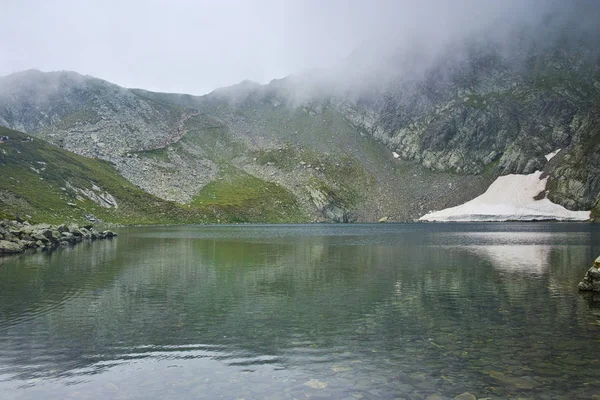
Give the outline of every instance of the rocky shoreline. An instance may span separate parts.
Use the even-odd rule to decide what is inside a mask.
[[[24,221],[23,222],[2,220],[0,223],[0,255],[14,254],[21,253],[29,249],[50,249],[62,246],[69,246],[80,242],[89,240],[110,239],[118,235],[110,230],[98,231],[91,225],[80,226],[76,224],[64,225],[34,224]]]

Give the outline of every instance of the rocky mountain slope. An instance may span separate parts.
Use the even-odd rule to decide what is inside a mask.
[[[67,221],[141,224],[253,221],[265,222],[282,221],[304,221],[307,217],[299,213],[294,197],[282,188],[256,179],[252,188],[237,196],[238,203],[233,206],[212,201],[194,206],[186,206],[158,198],[140,189],[125,179],[106,161],[81,156],[59,148],[33,136],[0,127],[0,164],[0,218],[12,219],[17,218],[27,219],[33,222],[62,222]],[[273,199],[273,203],[266,205],[259,203],[267,194]],[[210,196],[211,191],[205,190],[202,195]]]
[[[546,168],[548,162],[543,155],[562,149],[560,156],[549,169],[549,199],[571,209],[591,209],[597,204],[600,181],[598,114],[600,110],[600,51],[580,46],[564,45],[550,49],[538,49],[531,43],[518,43],[510,54],[517,54],[517,58],[503,56],[499,49],[470,47],[465,61],[458,63],[446,60],[437,64],[418,82],[401,81],[382,91],[344,104],[344,113],[348,119],[400,154],[405,159],[416,161],[431,169],[473,174],[479,174],[487,168],[493,168],[502,174],[527,174]]]
[[[188,208],[217,207],[225,220],[238,213],[241,221],[250,221],[267,212],[274,203],[298,220],[337,221],[375,221],[384,216],[399,221],[416,219],[430,211],[455,206],[482,194],[500,174],[529,174],[539,170],[548,183],[540,195],[571,210],[591,210],[599,216],[600,170],[600,40],[600,30],[593,23],[584,35],[572,28],[576,17],[600,15],[593,3],[582,1],[585,13],[550,18],[544,25],[519,29],[501,38],[480,38],[451,46],[424,61],[417,49],[384,55],[385,69],[353,70],[356,60],[369,54],[357,52],[340,70],[292,76],[263,85],[248,81],[201,96],[159,93],[122,88],[101,80],[68,72],[46,73],[27,71],[0,78],[0,125],[22,130],[73,152],[106,160],[127,180],[155,196]],[[560,149],[558,155],[549,161],[544,156]]]
[[[243,215],[241,221],[262,221],[253,213],[246,213],[247,206],[240,203],[240,192],[254,191],[255,205],[268,209],[279,202],[288,209],[290,217],[270,218],[266,220],[374,221],[386,215],[397,220],[415,219],[430,209],[447,207],[456,201],[464,201],[484,191],[492,176],[472,176],[432,171],[419,165],[394,158],[390,150],[349,122],[331,97],[320,97],[295,105],[285,92],[287,82],[275,82],[267,86],[246,83],[201,97],[154,93],[138,90],[118,89],[106,82],[68,72],[44,74],[34,70],[2,78],[0,86],[4,88],[0,106],[2,121],[14,127],[26,128],[29,132],[75,153],[94,156],[108,161],[130,182],[163,199],[191,206],[217,205]],[[148,137],[138,133],[155,122],[148,115],[170,116],[153,127]],[[281,198],[270,194],[274,190],[291,193],[293,197],[282,202]],[[54,89],[31,93],[31,87],[40,87],[37,80]],[[86,93],[90,87],[102,89],[89,96],[74,97],[73,93]],[[139,131],[130,129],[127,121],[136,115]],[[125,103],[130,107],[123,115],[119,110]],[[58,108],[53,104],[67,104],[73,106]],[[28,75],[27,84],[20,82]],[[203,191],[211,191],[209,199]],[[41,101],[43,96],[54,100]]]

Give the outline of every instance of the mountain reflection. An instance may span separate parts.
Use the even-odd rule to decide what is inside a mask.
[[[416,231],[406,228],[359,227],[311,232],[312,227],[297,227],[303,234],[285,228],[271,235],[221,231],[221,237],[211,237],[199,227],[168,228],[162,236],[160,228],[128,229],[113,243],[77,247],[52,254],[8,259],[0,271],[0,377],[6,380],[55,379],[78,379],[147,360],[211,360],[229,368],[252,371],[262,366],[322,375],[351,368],[356,377],[376,372],[391,382],[398,379],[398,371],[481,381],[482,357],[499,369],[506,360],[536,370],[527,348],[551,350],[557,367],[570,350],[561,348],[563,341],[586,341],[598,334],[598,327],[591,323],[587,304],[572,291],[589,257],[590,232],[578,232],[575,247],[571,236],[560,233],[492,233]],[[565,379],[584,380],[581,370],[564,371]],[[594,355],[580,355],[582,364],[595,366]]]

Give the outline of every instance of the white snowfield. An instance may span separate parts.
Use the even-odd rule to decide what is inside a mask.
[[[484,194],[464,204],[439,211],[432,212],[423,216],[418,220],[425,221],[496,221],[519,220],[525,221],[538,220],[585,221],[590,218],[590,211],[571,211],[545,198],[541,200],[535,200],[534,197],[545,190],[547,178],[541,179],[541,170],[528,175],[508,175],[500,177],[492,183]]]
[[[561,150],[560,148],[556,150],[546,155],[545,154],[545,158],[549,161],[557,155]]]

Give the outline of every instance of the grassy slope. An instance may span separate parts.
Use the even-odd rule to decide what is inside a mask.
[[[121,177],[109,163],[77,155],[51,145],[40,139],[28,140],[31,136],[0,127],[0,136],[10,136],[9,142],[0,144],[0,218],[13,218],[17,214],[32,221],[54,222],[71,221],[83,221],[86,214],[92,214],[106,222],[132,224],[222,222],[281,222],[278,218],[285,216],[276,205],[270,215],[262,216],[255,212],[250,212],[243,218],[239,217],[240,208],[246,203],[235,203],[238,199],[231,202],[239,207],[232,209],[225,200],[226,195],[220,195],[221,203],[184,206],[162,200],[145,192]],[[78,188],[89,189],[96,185],[114,196],[119,206],[118,208],[103,208],[88,200],[81,201],[76,198],[76,193],[68,187],[67,182]],[[273,189],[266,182],[253,178],[252,184],[258,188],[262,185],[274,191],[281,199],[291,195],[281,188]],[[255,203],[260,200],[252,198],[253,192],[246,195],[245,200]],[[224,192],[236,196],[236,192],[229,188]],[[288,201],[284,207],[294,207],[293,201]],[[303,217],[290,212],[299,220]]]
[[[265,181],[239,170],[230,169],[223,176],[205,186],[192,202],[194,206],[212,209],[219,221],[229,215],[229,219],[233,218],[233,222],[250,222],[254,221],[269,222],[303,222],[307,219],[299,210],[296,199],[291,193],[275,183]]]
[[[307,112],[312,108],[294,107],[273,107],[268,102],[248,103],[236,107],[219,103],[219,108],[207,111],[215,114],[236,115],[249,122],[249,130],[258,133],[262,137],[270,138],[271,143],[277,144],[277,149],[254,149],[247,154],[252,158],[256,158],[256,163],[263,166],[270,163],[285,173],[292,174],[301,161],[313,168],[318,167],[322,170],[316,175],[319,181],[338,197],[343,200],[344,205],[352,207],[364,200],[365,194],[371,188],[381,168],[372,164],[382,159],[381,148],[373,149],[374,140],[360,135],[328,101],[322,101],[322,110],[315,114]],[[313,186],[312,181],[303,183]]]
[[[133,185],[123,178],[106,162],[77,155],[58,148],[39,139],[30,140],[28,135],[0,127],[0,135],[10,137],[9,141],[0,145],[0,200],[1,208],[0,217],[9,218],[19,214],[24,218],[29,214],[31,221],[58,222],[68,220],[83,221],[85,214],[91,214],[107,222],[120,223],[159,223],[200,221],[203,215],[196,210],[189,210],[173,203],[167,202],[150,195]],[[113,195],[119,205],[118,209],[100,207],[90,200],[78,201],[75,192],[68,188],[67,182],[76,187],[88,189],[94,184]],[[76,204],[71,206],[66,203]]]
[[[216,222],[305,222],[311,219],[302,213],[296,199],[289,191],[273,182],[269,182],[243,172],[233,164],[233,160],[238,156],[248,151],[244,143],[236,139],[230,130],[216,121],[197,116],[189,119],[186,124],[187,132],[180,140],[162,149],[138,152],[139,156],[165,162],[170,162],[170,155],[174,154],[188,165],[192,165],[202,158],[214,163],[219,172],[216,178],[205,186],[190,203],[191,206],[205,210],[208,218]]]

